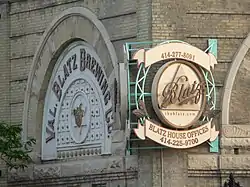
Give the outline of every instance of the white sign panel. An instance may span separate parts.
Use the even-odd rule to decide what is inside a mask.
[[[112,128],[113,118],[112,103],[108,80],[101,62],[99,58],[92,47],[83,42],[77,42],[66,48],[57,61],[52,74],[46,95],[44,110],[42,145],[42,159],[45,160],[55,159],[58,157],[58,153],[69,150],[74,154],[74,150],[85,149],[88,153],[97,154],[109,153],[111,139],[110,135]]]

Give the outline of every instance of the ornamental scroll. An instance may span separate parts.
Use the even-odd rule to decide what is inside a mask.
[[[205,119],[206,113],[214,112],[209,105],[210,99],[208,96],[208,86],[206,81],[204,72],[209,72],[211,75],[211,70],[217,62],[215,57],[211,54],[208,54],[197,48],[185,43],[169,43],[165,44],[159,45],[147,51],[143,49],[140,50],[135,53],[133,58],[138,60],[138,67],[144,62],[144,67],[148,67],[153,64],[163,60],[166,62],[157,70],[152,85],[151,91],[153,108],[159,119],[163,124],[159,124],[153,120],[150,119],[144,107],[134,110],[133,113],[142,119],[138,123],[138,128],[134,129],[135,134],[141,139],[145,139],[147,137],[160,144],[170,147],[180,149],[188,148],[196,146],[208,141],[214,141],[217,137],[219,133],[212,124],[212,117],[206,118],[206,121],[202,120],[202,125],[197,126],[201,120],[201,118]],[[171,129],[165,128],[164,125],[173,128]],[[140,103],[140,106],[144,106],[144,103]]]
[[[171,130],[160,126],[153,122],[149,120],[146,120],[144,124],[145,125],[138,124],[138,128],[134,130],[136,134],[139,138],[144,140],[146,136],[147,137],[162,145],[169,147],[180,149],[193,147],[201,144],[208,140],[210,141],[214,141],[218,135],[219,132],[215,130],[215,126],[212,127],[211,122],[211,121],[199,127],[195,128],[191,130],[183,131]]]

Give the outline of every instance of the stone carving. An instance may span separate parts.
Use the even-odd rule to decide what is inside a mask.
[[[69,45],[61,55],[52,73],[52,75],[46,95],[44,108],[43,127],[43,135],[42,158],[43,160],[47,160],[59,158],[60,152],[70,151],[75,157],[84,156],[106,154],[111,152],[111,148],[110,144],[111,140],[110,135],[109,128],[113,122],[112,102],[109,84],[103,65],[94,50],[85,43],[77,42]],[[76,154],[81,149],[87,150],[87,154]],[[101,152],[92,150],[97,148],[101,147]],[[93,63],[90,67],[89,60]]]
[[[34,171],[34,179],[50,178],[55,178],[60,177],[60,167],[50,167],[46,168],[35,168]]]
[[[226,156],[221,156],[220,159],[221,164],[220,164],[222,169],[246,169],[246,170],[250,168],[250,159],[249,155],[238,155],[228,156],[224,155]]]
[[[79,106],[74,109],[73,110],[73,114],[75,117],[75,121],[76,125],[80,128],[82,125],[82,123],[85,112],[86,111],[82,110],[82,102]]]
[[[120,162],[118,161],[116,161],[114,160],[111,165],[110,168],[114,168],[112,169],[117,168],[121,168]]]
[[[11,170],[13,171],[9,171],[8,174],[8,181],[12,182],[19,181],[25,181],[30,180],[32,179],[28,172],[27,171],[19,172],[16,170]]]
[[[227,138],[249,138],[250,136],[250,126],[248,125],[223,125],[222,128],[223,135]]]
[[[191,169],[217,169],[218,165],[217,160],[217,155],[188,155],[188,168]]]

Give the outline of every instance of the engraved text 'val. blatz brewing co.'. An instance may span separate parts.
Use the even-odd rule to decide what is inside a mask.
[[[144,139],[147,137],[158,143],[169,147],[182,149],[196,146],[208,140],[213,141],[217,138],[218,134],[211,122],[211,118],[202,124],[198,125],[201,118],[202,118],[208,102],[206,90],[206,82],[201,70],[212,73],[210,69],[217,63],[215,58],[212,54],[208,54],[195,47],[188,44],[180,43],[166,43],[168,44],[163,44],[146,51],[143,49],[136,52],[133,58],[138,60],[139,64],[144,63],[144,67],[146,68],[155,63],[162,61],[166,62],[158,70],[154,78],[151,90],[153,107],[159,119],[164,125],[158,124],[158,123],[148,117],[138,121],[138,128],[134,129],[135,133],[140,139]],[[143,124],[139,122],[143,120]],[[165,124],[169,128],[164,127]]]

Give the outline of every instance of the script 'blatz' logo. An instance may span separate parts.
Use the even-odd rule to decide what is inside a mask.
[[[156,113],[162,122],[166,124],[170,125],[175,128],[186,128],[190,126],[201,116],[206,102],[205,81],[202,75],[198,69],[192,64],[188,62],[184,61],[174,61],[167,63],[159,69],[154,79],[152,89],[152,100],[154,109]]]

